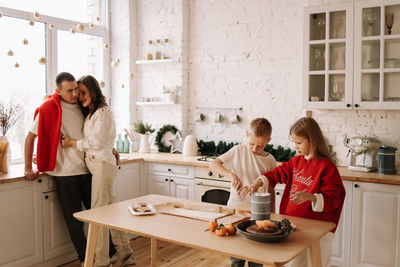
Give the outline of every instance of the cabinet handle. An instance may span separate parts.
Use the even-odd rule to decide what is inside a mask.
[[[280,192],[276,192],[276,195],[280,195]]]
[[[360,186],[358,184],[354,184],[354,187],[357,188]]]
[[[118,166],[119,171],[121,168],[121,166]]]
[[[358,108],[360,106],[357,104],[355,104],[355,107]]]
[[[348,104],[345,106],[350,107],[351,107],[351,104]]]
[[[171,170],[172,169],[168,168],[168,171],[171,172]]]
[[[203,185],[203,182],[196,182],[196,185]]]
[[[212,170],[211,172],[210,170],[208,173],[209,176],[212,176],[213,174]]]
[[[39,178],[38,181],[38,183],[42,183],[42,179]]]
[[[48,199],[49,199],[49,196],[48,195],[44,195],[46,196],[43,198]]]
[[[172,179],[170,179],[170,182],[174,182],[174,180]]]
[[[219,176],[218,174],[219,178],[222,178],[224,176],[219,174]]]
[[[167,183],[169,181],[166,177],[165,180]]]

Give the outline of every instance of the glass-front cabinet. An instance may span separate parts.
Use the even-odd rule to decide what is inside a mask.
[[[354,51],[355,55],[354,60],[354,104],[364,109],[400,109],[400,1],[362,1],[356,3],[355,18],[355,47]]]
[[[388,110],[393,109],[400,110],[400,0],[366,0],[353,3],[311,7],[305,8],[304,19],[304,81],[303,104],[304,108],[324,109],[379,109]]]
[[[346,105],[351,105],[352,101],[352,95],[353,43],[353,3],[318,7],[310,7],[305,9],[304,18],[304,31],[305,35],[304,56],[304,93],[303,106],[306,108],[314,108],[318,109],[329,108],[350,108]]]

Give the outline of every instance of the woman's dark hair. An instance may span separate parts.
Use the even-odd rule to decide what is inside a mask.
[[[81,84],[85,85],[88,89],[90,95],[92,99],[93,106],[93,110],[89,110],[89,107],[83,107],[81,103],[78,101],[80,107],[84,116],[85,117],[86,117],[90,114],[91,115],[98,109],[103,107],[107,105],[105,96],[103,95],[98,82],[94,77],[90,75],[87,75],[82,77],[77,81],[78,85]]]

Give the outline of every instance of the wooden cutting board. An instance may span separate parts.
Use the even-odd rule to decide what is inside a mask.
[[[217,221],[225,224],[225,221],[230,223],[240,221],[250,216],[248,213],[235,213],[235,209],[229,208],[225,206],[211,204],[205,203],[186,203],[172,202],[168,202],[163,204],[157,205],[155,207],[157,211],[166,214],[190,218],[200,220],[206,221],[210,221],[217,220]]]

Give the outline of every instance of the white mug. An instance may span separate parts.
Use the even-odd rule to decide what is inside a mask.
[[[238,124],[241,120],[240,116],[237,114],[235,114],[231,117],[230,122],[232,124]]]
[[[214,119],[215,123],[221,123],[223,119],[223,116],[218,112],[217,111]]]
[[[205,114],[199,113],[194,117],[194,121],[197,122],[203,121],[205,116],[203,115]]]

